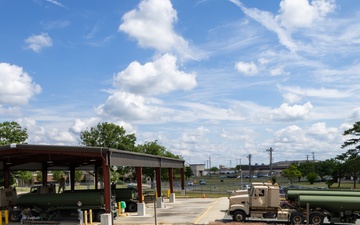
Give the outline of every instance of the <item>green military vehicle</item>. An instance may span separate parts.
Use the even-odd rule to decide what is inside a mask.
[[[61,218],[78,216],[78,210],[92,210],[94,221],[100,221],[101,214],[105,213],[105,207],[103,191],[67,191],[57,194],[53,186],[32,186],[29,193],[18,194],[16,202],[13,207],[9,211],[9,218],[13,223],[21,220],[23,211],[25,211],[33,217],[45,220],[56,218]],[[114,196],[112,198],[111,211],[115,218],[117,215],[117,207]]]

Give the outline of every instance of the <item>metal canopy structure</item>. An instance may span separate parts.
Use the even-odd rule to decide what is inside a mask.
[[[120,150],[102,147],[69,146],[47,145],[15,144],[0,146],[0,169],[3,173],[4,177],[4,187],[10,187],[10,171],[42,171],[43,177],[42,181],[43,185],[47,185],[47,172],[50,170],[70,170],[70,178],[71,190],[74,190],[75,176],[75,170],[93,170],[102,169],[104,182],[104,198],[106,211],[110,212],[110,166],[126,166],[135,167],[136,171],[136,178],[138,186],[139,201],[142,202],[142,167],[153,167],[156,175],[156,182],[158,194],[161,194],[160,172],[162,167],[169,169],[170,187],[172,193],[173,179],[172,173],[174,168],[179,168],[181,175],[181,185],[184,190],[184,160],[152,155],[138,153]],[[95,188],[97,188],[97,177],[95,177]]]
[[[184,168],[184,160],[152,155],[126,151],[102,147],[70,146],[46,145],[16,144],[12,144],[10,145],[0,146],[0,171],[7,163],[11,171],[20,170],[30,170],[34,171],[42,169],[44,164],[51,170],[71,169],[71,167],[80,168],[90,168],[95,165],[102,166],[102,159],[108,154],[110,154],[110,165],[118,166],[149,167],[176,168]]]

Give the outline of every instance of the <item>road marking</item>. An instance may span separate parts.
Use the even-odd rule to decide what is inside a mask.
[[[208,209],[193,223],[196,224],[205,216],[205,215],[219,200],[221,198],[219,198],[215,201],[214,201]]]

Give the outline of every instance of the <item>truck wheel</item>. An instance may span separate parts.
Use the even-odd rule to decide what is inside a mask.
[[[137,203],[133,202],[128,202],[126,203],[127,207],[126,208],[128,212],[137,212]]]
[[[304,224],[304,217],[301,213],[297,212],[295,212],[291,214],[290,219],[290,223],[294,225],[295,224]]]
[[[12,211],[11,213],[10,211],[9,220],[12,222],[19,222],[21,219],[21,212],[19,211]]]
[[[323,225],[323,221],[324,219],[323,215],[317,212],[314,212],[310,214],[309,217],[309,224],[318,225]]]
[[[244,212],[242,211],[238,211],[234,212],[233,216],[233,220],[236,222],[245,222],[246,218],[246,216]]]

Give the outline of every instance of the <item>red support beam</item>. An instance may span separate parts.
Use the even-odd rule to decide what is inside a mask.
[[[98,190],[98,186],[99,176],[99,171],[97,166],[95,164],[94,170],[95,178],[95,182],[94,180],[95,184],[95,189]]]
[[[142,191],[143,193],[142,184],[142,167],[135,167],[136,175],[137,184],[138,192],[138,199],[139,203],[142,203],[143,201],[143,195]]]
[[[169,174],[170,188],[170,193],[173,193],[174,191],[174,187],[173,172],[173,168],[169,168],[168,170]]]

